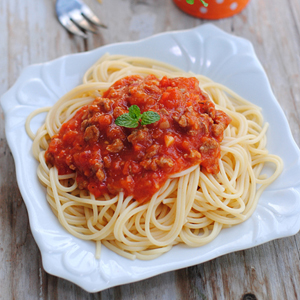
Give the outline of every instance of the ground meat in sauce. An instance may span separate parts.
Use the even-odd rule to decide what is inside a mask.
[[[77,172],[76,180],[80,189],[87,189],[97,197],[105,193],[115,194],[120,191],[124,191],[125,195],[131,195],[140,202],[147,201],[164,183],[170,175],[186,169],[196,164],[200,164],[207,172],[215,174],[219,171],[220,143],[223,138],[223,132],[232,120],[223,111],[217,110],[206,94],[201,91],[198,80],[194,78],[170,78],[164,77],[160,80],[151,74],[145,78],[136,75],[126,77],[118,81],[109,88],[102,97],[97,97],[94,102],[81,108],[72,119],[63,124],[58,134],[53,137],[46,152],[45,156],[47,163],[57,166],[59,174]],[[149,110],[156,111],[160,116],[160,120],[152,124],[133,129],[117,126],[113,121],[119,116],[128,112],[128,108],[134,104],[139,106],[141,113]]]

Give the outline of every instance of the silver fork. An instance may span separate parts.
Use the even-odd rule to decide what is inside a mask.
[[[95,27],[92,25],[100,26],[106,28],[106,26],[102,24],[98,17],[93,13],[91,9],[80,0],[56,0],[56,11],[59,22],[70,32],[74,34],[82,37],[87,38],[87,33],[86,35],[85,30],[96,33]]]

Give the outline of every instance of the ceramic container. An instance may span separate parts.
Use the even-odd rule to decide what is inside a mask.
[[[186,13],[199,18],[208,19],[218,19],[230,17],[241,12],[242,9],[244,9],[250,0],[206,0],[207,5],[209,6],[205,7],[200,0],[195,0],[193,4],[189,4],[184,0],[173,0],[176,5],[182,10]]]

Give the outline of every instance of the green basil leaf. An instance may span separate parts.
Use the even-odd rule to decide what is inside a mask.
[[[129,128],[136,128],[139,124],[138,119],[134,119],[130,117],[129,113],[126,113],[120,116],[115,120],[115,124],[119,126],[121,126]]]
[[[137,105],[133,105],[129,107],[129,116],[133,119],[139,120],[141,118],[141,114],[140,109]]]
[[[160,115],[158,113],[151,111],[147,111],[143,113],[141,117],[141,125],[145,125],[154,123],[159,120],[160,120]]]
[[[193,3],[194,5],[194,0],[186,0],[187,3],[192,5]]]

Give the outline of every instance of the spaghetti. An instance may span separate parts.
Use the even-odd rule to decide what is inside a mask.
[[[92,240],[96,242],[96,257],[100,258],[101,244],[121,255],[130,259],[153,259],[168,251],[177,243],[184,243],[191,247],[198,247],[208,243],[218,236],[221,229],[239,224],[249,218],[255,209],[259,198],[264,189],[278,177],[283,167],[282,161],[278,156],[269,154],[266,148],[266,133],[268,124],[264,124],[260,108],[246,101],[229,89],[202,76],[188,73],[166,64],[150,59],[117,55],[105,55],[84,74],[83,84],[75,88],[64,96],[50,108],[42,108],[29,115],[26,124],[27,133],[33,140],[33,154],[39,162],[37,173],[40,181],[47,189],[47,200],[62,226],[73,235],[84,240]],[[64,123],[72,119],[81,108],[92,103],[96,97],[102,97],[112,84],[124,77],[133,75],[145,77],[154,75],[158,78],[195,77],[199,80],[201,88],[215,104],[216,109],[225,112],[232,120],[224,131],[219,162],[219,173],[212,174],[197,164],[170,176],[148,201],[142,202],[134,201],[133,196],[120,191],[114,196],[106,192],[97,197],[85,189],[79,189],[76,179],[76,173],[70,171],[63,174],[46,162],[45,153],[49,146],[50,139],[58,134]],[[34,135],[30,129],[30,121],[37,113],[48,111],[45,123]],[[274,165],[273,173],[269,176],[261,174],[265,163]]]

